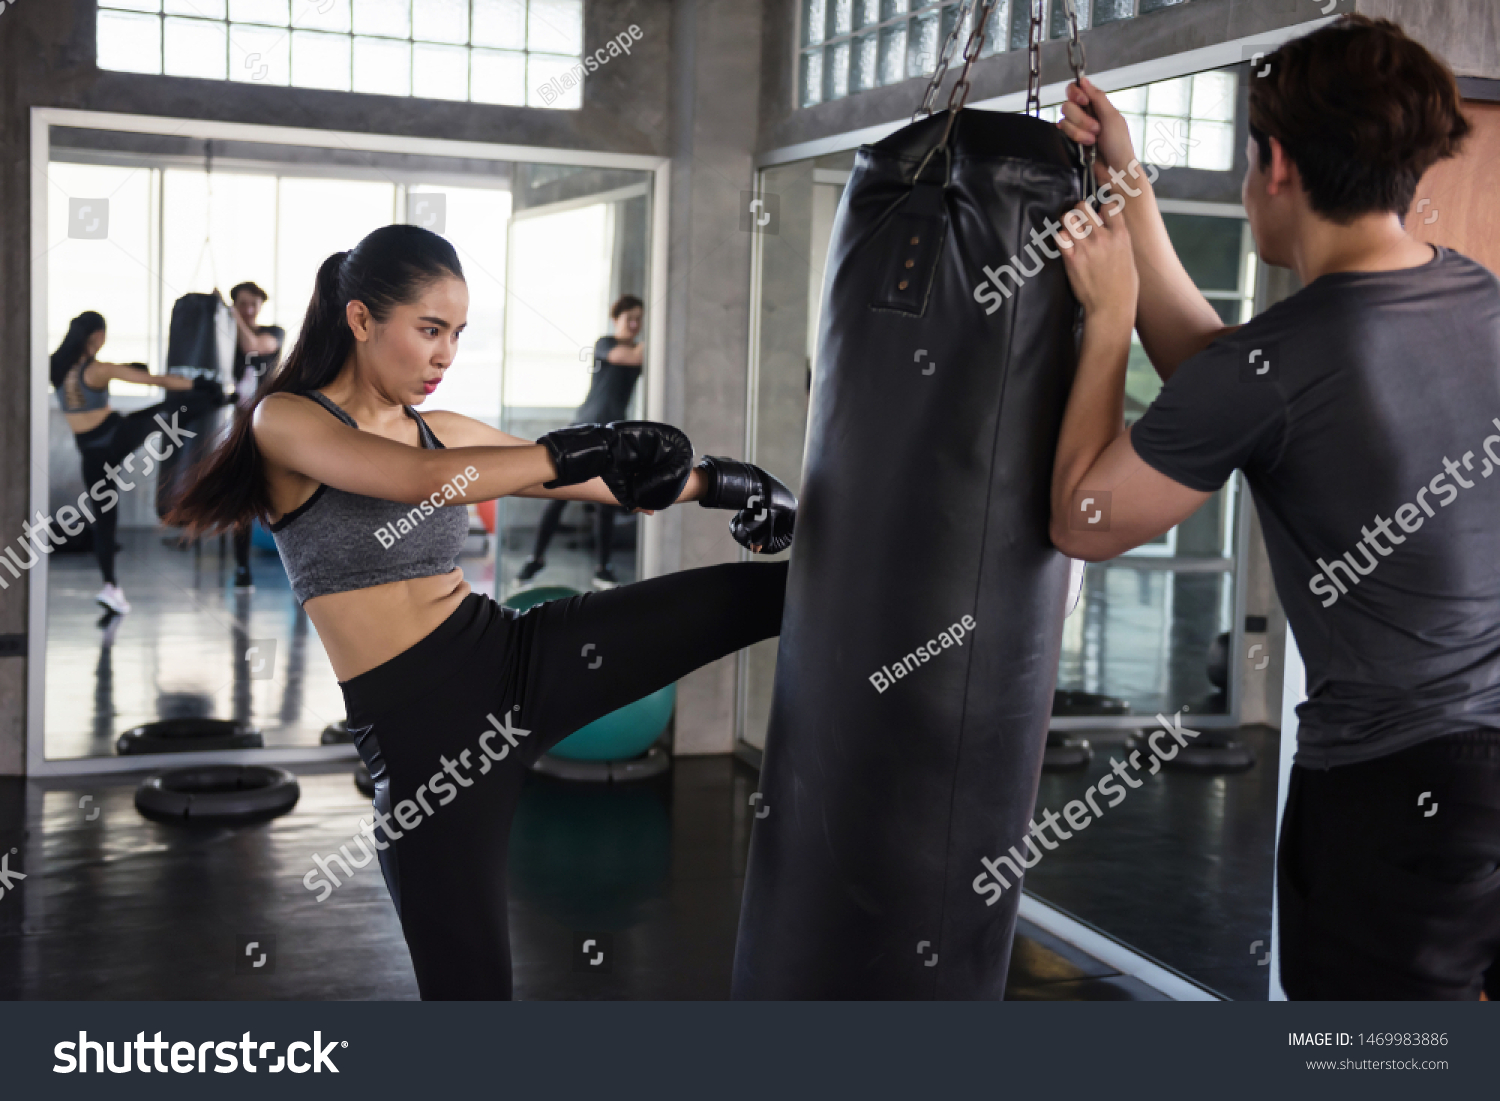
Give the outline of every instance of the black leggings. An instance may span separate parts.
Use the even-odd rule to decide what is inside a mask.
[[[561,499],[550,501],[543,512],[532,557],[539,561],[544,559],[547,548],[559,527],[564,509],[569,502]],[[611,558],[614,521],[617,513],[622,511],[615,506],[596,504],[596,536],[600,568],[608,566]]]
[[[374,804],[379,824],[326,858],[318,855],[303,884],[320,891],[319,871],[333,881],[330,889],[378,854],[424,999],[510,999],[512,988],[507,915],[507,854],[511,824],[528,765],[575,730],[724,656],[779,633],[788,565],[741,563],[696,569],[538,605],[520,614],[472,593],[448,619],[419,643],[380,666],[343,683],[350,731],[376,785]]]
[[[113,411],[94,429],[74,436],[79,450],[85,491],[106,478],[105,463],[117,467],[153,433],[161,430],[154,418],[164,413],[170,404],[175,411],[183,404],[179,397],[124,415]],[[108,511],[94,507],[93,548],[105,584],[116,584],[114,564],[118,505]],[[128,473],[124,481],[133,480]]]

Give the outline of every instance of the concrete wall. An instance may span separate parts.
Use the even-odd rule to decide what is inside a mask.
[[[1357,10],[1373,17],[1388,18],[1400,23],[1407,32],[1445,60],[1459,76],[1494,78],[1500,75],[1500,5],[1493,0],[1357,0]]]
[[[672,77],[675,109],[672,125],[671,229],[665,419],[684,428],[700,453],[739,455],[744,453],[751,237],[742,195],[752,188],[761,51],[762,13],[759,0],[679,0],[674,6]],[[680,683],[674,745],[678,753],[723,753],[733,748],[735,703],[735,659],[731,656],[690,675]],[[692,507],[671,510],[659,519],[668,531],[662,569],[669,571],[737,560],[738,548],[727,533],[728,515]]]

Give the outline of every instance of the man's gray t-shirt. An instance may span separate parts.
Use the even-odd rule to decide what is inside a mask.
[[[1328,274],[1181,365],[1130,434],[1141,460],[1175,481],[1198,491],[1216,491],[1236,468],[1244,470],[1258,509],[1276,585],[1306,665],[1308,700],[1299,707],[1298,764],[1326,768],[1371,760],[1443,734],[1500,727],[1500,282],[1488,270],[1455,252],[1443,249],[1425,266],[1400,271]]]

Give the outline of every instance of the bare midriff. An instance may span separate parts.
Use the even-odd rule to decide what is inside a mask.
[[[338,680],[345,681],[377,667],[419,642],[446,620],[472,591],[460,568],[444,574],[404,580],[356,590],[319,596],[307,601],[304,606],[324,646]]]
[[[86,433],[97,427],[111,414],[112,410],[108,406],[104,408],[76,413],[64,413],[70,428],[75,435]]]

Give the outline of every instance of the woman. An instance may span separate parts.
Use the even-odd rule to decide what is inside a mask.
[[[97,312],[85,311],[71,321],[67,334],[50,359],[50,377],[81,456],[85,489],[106,478],[106,465],[117,467],[159,427],[155,418],[161,413],[170,421],[169,408],[178,413],[183,399],[173,399],[124,415],[110,409],[108,389],[112,379],[159,387],[171,391],[198,391],[190,401],[199,405],[219,401],[218,386],[210,381],[151,374],[143,363],[119,364],[99,361],[96,357],[106,339],[106,320]],[[105,584],[95,600],[117,616],[127,613],[131,608],[118,584],[114,564],[117,517],[113,507],[101,510],[92,531],[94,550]]]
[[[505,875],[509,829],[526,769],[540,754],[581,726],[740,648],[779,632],[786,564],[715,566],[541,605],[519,615],[472,591],[455,563],[467,535],[466,502],[515,495],[555,497],[651,509],[686,500],[741,510],[730,527],[742,544],[770,552],[789,545],[796,502],[774,478],[744,463],[706,458],[693,469],[691,445],[677,429],[648,422],[571,426],[529,443],[452,412],[416,413],[449,370],[466,320],[468,296],[457,254],[445,240],[416,226],[388,226],[323,263],[299,338],[286,363],[187,489],[172,519],[197,531],[233,526],[257,514],[270,526],[295,593],[317,629],[345,694],[349,728],[375,783],[376,820],[344,851],[362,868],[377,850],[424,998],[509,998],[511,991]],[[348,860],[337,855],[316,865],[352,874]]]

